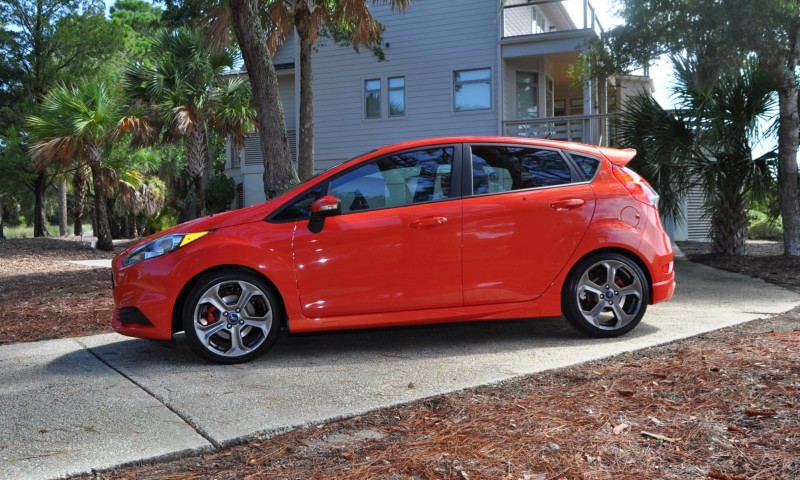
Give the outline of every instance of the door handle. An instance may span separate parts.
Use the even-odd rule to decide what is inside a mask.
[[[567,210],[577,208],[584,205],[585,201],[583,199],[575,198],[573,199],[559,200],[551,203],[549,206],[557,211]]]
[[[443,224],[448,221],[447,217],[441,216],[436,216],[432,217],[421,218],[416,220],[411,223],[411,228],[417,228],[429,226],[434,226]]]

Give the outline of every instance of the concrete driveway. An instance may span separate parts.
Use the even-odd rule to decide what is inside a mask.
[[[399,329],[354,333],[299,336],[281,339],[274,350],[250,364],[218,367],[196,359],[181,336],[174,345],[126,338],[114,334],[4,346],[0,350],[0,478],[53,478],[146,459],[175,457],[191,451],[208,450],[244,438],[261,436],[442,393],[636,350],[786,311],[800,304],[800,295],[763,282],[677,259],[678,288],[673,301],[650,308],[642,324],[624,338],[601,340],[585,338],[557,319],[469,324],[456,326]]]

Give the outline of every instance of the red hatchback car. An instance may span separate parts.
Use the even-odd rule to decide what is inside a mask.
[[[545,140],[493,137],[458,137],[415,141],[382,148],[344,163],[263,204],[197,219],[143,239],[117,256],[113,263],[115,311],[112,326],[120,334],[151,339],[171,339],[176,332],[184,331],[190,347],[203,358],[222,363],[246,362],[273,346],[281,329],[302,332],[498,319],[563,316],[575,327],[593,336],[608,337],[624,334],[638,325],[648,305],[671,299],[675,288],[672,249],[657,212],[657,194],[640,175],[625,167],[637,152]]]

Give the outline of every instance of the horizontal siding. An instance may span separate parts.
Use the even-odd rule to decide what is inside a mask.
[[[277,65],[295,62],[294,53],[294,35],[291,33],[283,44],[279,45],[275,53],[272,58],[273,64]]]
[[[354,52],[353,48],[336,46],[330,39],[320,38],[313,56],[316,168],[321,169],[376,147],[410,139],[449,135],[496,134],[499,91],[497,64],[497,3],[484,0],[462,0],[455,9],[452,1],[417,1],[406,14],[391,13],[388,6],[371,7],[373,14],[386,28],[384,35],[386,61],[380,62],[370,51]],[[490,112],[452,112],[452,70],[487,67],[493,70],[493,108]],[[386,77],[404,76],[406,83],[406,116],[388,119],[385,112],[386,98]],[[384,113],[383,119],[363,119],[363,80],[371,78],[382,78]]]
[[[296,128],[296,103],[295,96],[294,75],[282,75],[278,77],[279,88],[279,92],[281,99],[283,108],[286,127],[288,129],[292,129]]]
[[[704,213],[704,207],[705,197],[701,189],[697,188],[692,188],[687,195],[686,223],[687,235],[687,240],[692,241],[700,241],[704,242],[709,240],[711,236],[711,224],[710,217]]]

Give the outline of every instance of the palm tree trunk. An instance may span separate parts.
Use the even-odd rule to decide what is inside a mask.
[[[107,209],[106,196],[104,190],[101,166],[102,150],[100,145],[94,144],[89,146],[89,164],[92,176],[92,182],[94,190],[94,201],[96,221],[94,228],[94,234],[98,238],[97,245],[97,250],[108,251],[113,251],[113,244]]]
[[[266,43],[266,34],[261,22],[259,12],[260,0],[229,0],[234,30],[240,46],[253,91],[253,99],[257,113],[261,142],[261,151],[264,162],[264,189],[267,200],[273,198],[297,185],[299,180],[292,164],[282,105],[280,98],[275,70]]]
[[[207,135],[204,122],[202,119],[198,121],[197,126],[187,137],[185,146],[187,162],[187,169],[192,179],[193,184],[195,188],[196,204],[191,214],[192,218],[198,218],[205,215],[205,204],[206,184],[204,177],[210,169],[210,162],[208,150]]]
[[[798,169],[797,159],[800,122],[798,107],[798,86],[794,73],[795,69],[791,68],[785,78],[781,78],[778,83],[779,115],[780,116],[778,133],[779,141],[779,200],[784,232],[784,256],[800,256],[800,201]]]
[[[86,192],[87,182],[85,166],[81,163],[76,170],[73,179],[73,201],[72,205],[73,213],[74,227],[73,231],[74,235],[79,236],[82,234],[82,226],[84,215]]]
[[[309,38],[311,33],[310,18],[310,13],[306,7],[300,9],[294,13],[295,25],[300,41],[300,101],[299,120],[300,124],[298,158],[298,174],[301,181],[305,181],[314,175],[314,122],[312,77],[311,44]]]
[[[747,202],[745,196],[740,193],[719,193],[717,198],[714,212],[712,216],[713,243],[712,248],[714,253],[720,255],[745,255],[747,247],[748,228],[749,222],[746,211]]]
[[[45,201],[47,184],[45,172],[40,172],[34,180],[34,195],[35,199],[34,212],[34,237],[49,237],[50,235],[46,225]]]
[[[59,236],[67,236],[68,221],[67,192],[66,180],[62,177],[58,182],[58,210],[59,232]]]

